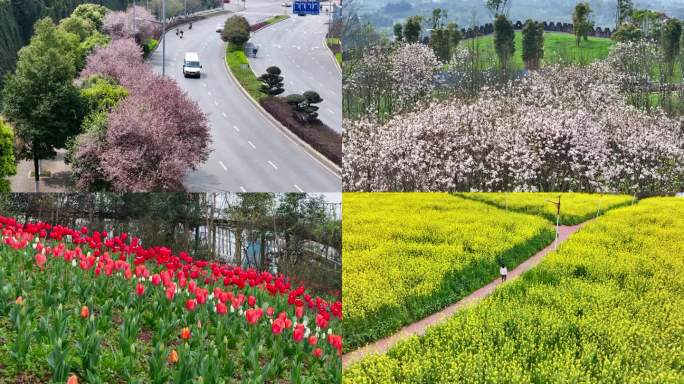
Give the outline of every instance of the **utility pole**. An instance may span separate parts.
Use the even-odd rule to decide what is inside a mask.
[[[556,237],[554,241],[554,250],[556,250],[558,245],[559,235],[560,237],[560,231],[559,227],[560,223],[561,198],[560,194],[558,197],[558,201],[546,200],[548,202],[555,205],[556,207],[557,212],[556,231]]]
[[[134,0],[133,3],[133,33],[135,37],[137,34],[137,29],[136,10],[136,0]]]
[[[166,40],[165,36],[166,32],[166,0],[162,0],[162,74],[164,77],[165,73],[165,52]]]

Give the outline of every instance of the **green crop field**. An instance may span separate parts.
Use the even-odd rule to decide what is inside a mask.
[[[575,64],[580,64],[584,65],[607,57],[611,47],[615,44],[613,40],[606,38],[589,37],[589,41],[582,41],[579,48],[575,45],[575,36],[567,33],[544,32],[544,46],[545,54],[541,64],[542,66],[556,63]],[[485,67],[493,65],[496,61],[496,55],[493,43],[493,35],[478,37],[483,62]],[[520,69],[524,68],[522,57],[522,35],[520,31],[516,31],[515,36],[515,46],[516,50],[514,60],[515,68]],[[461,46],[468,46],[471,41],[467,40],[461,42]]]
[[[519,212],[543,216],[554,223],[556,222],[556,205],[550,201],[557,202],[560,195],[561,207],[561,225],[575,225],[597,216],[597,213],[602,214],[607,210],[626,205],[631,204],[635,201],[633,197],[628,195],[609,195],[578,193],[532,193],[518,192],[516,193],[460,193],[456,196],[492,204],[497,207]]]
[[[429,329],[424,337],[413,337],[397,345],[386,354],[369,357],[345,370],[344,383],[426,383],[449,382],[490,383],[684,383],[684,230],[684,198],[648,198],[632,206],[613,210],[582,229],[521,278],[496,290],[494,294],[476,306],[463,310],[444,323]]]
[[[345,348],[350,350],[393,333],[402,326],[429,315],[458,300],[493,280],[498,274],[497,260],[504,261],[510,268],[520,263],[551,242],[554,237],[554,226],[543,218],[506,211],[481,203],[467,200],[444,193],[345,193],[344,197],[343,246],[343,287]]]

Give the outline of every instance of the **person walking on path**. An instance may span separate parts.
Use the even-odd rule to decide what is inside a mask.
[[[508,274],[507,267],[504,265],[506,264],[501,263],[500,268],[500,272],[501,280],[502,282],[506,281],[507,275]]]

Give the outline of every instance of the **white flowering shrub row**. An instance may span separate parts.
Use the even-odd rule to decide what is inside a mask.
[[[375,120],[345,121],[344,144],[344,189],[350,191],[502,191],[617,191],[629,193],[665,192],[680,190],[684,183],[684,133],[681,120],[670,118],[659,112],[647,114],[629,105],[621,91],[626,81],[633,84],[633,74],[622,74],[614,69],[613,58],[584,67],[551,67],[531,74],[498,89],[484,89],[477,100],[469,103],[457,98],[442,102],[433,102],[414,112],[394,116],[385,124]]]

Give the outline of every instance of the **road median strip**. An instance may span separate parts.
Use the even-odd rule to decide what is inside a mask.
[[[277,127],[289,138],[303,149],[326,168],[338,177],[341,175],[341,156],[339,160],[335,156],[331,156],[329,151],[320,151],[321,143],[311,143],[307,141],[313,135],[304,135],[304,137],[291,129],[280,121],[265,109],[261,102],[267,95],[261,93],[261,83],[252,69],[246,56],[243,49],[232,45],[228,44],[226,48],[226,58],[225,63],[228,74],[238,86],[238,87],[252,102],[255,106],[257,110],[261,114]],[[274,21],[266,25],[272,25],[288,18],[281,15],[272,18]],[[340,150],[341,148],[341,136],[340,138]]]

